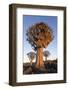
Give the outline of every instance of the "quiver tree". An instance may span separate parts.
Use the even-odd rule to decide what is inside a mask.
[[[32,66],[32,63],[34,59],[36,54],[34,52],[31,52],[27,53],[27,55],[30,61],[30,65]]]
[[[42,22],[38,23],[37,23],[33,25],[30,27],[29,28],[27,31],[26,36],[27,34],[27,39],[31,45],[34,49],[35,50],[37,51],[36,63],[36,67],[39,68],[44,67],[43,56],[43,48],[46,48],[50,43],[51,41],[52,43],[53,37],[53,33],[51,28],[46,24]]]
[[[44,51],[43,54],[45,58],[45,61],[47,61],[47,57],[51,54],[50,53],[49,51]]]

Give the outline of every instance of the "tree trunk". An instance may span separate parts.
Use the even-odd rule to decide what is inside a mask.
[[[32,67],[32,60],[30,60],[30,64]]]
[[[41,47],[42,48],[37,48],[37,55],[36,62],[36,66],[37,68],[41,68],[44,67],[43,56],[43,48]]]
[[[47,61],[47,57],[45,57],[45,61]]]

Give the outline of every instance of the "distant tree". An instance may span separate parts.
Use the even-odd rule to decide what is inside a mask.
[[[49,51],[44,51],[43,54],[45,57],[45,61],[47,61],[47,57],[51,54],[50,53]]]
[[[29,28],[27,31],[26,36],[27,34],[27,40],[31,45],[34,49],[35,50],[37,51],[36,66],[38,68],[44,67],[43,56],[43,48],[46,48],[50,43],[51,41],[52,43],[53,38],[54,38],[52,30],[48,25],[42,22],[38,23],[37,23],[33,25],[30,27]]]
[[[27,55],[30,61],[30,65],[32,66],[32,63],[34,59],[36,54],[34,52],[31,52],[27,53]]]

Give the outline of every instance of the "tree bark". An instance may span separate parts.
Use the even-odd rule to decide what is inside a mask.
[[[37,53],[36,64],[36,68],[40,68],[44,67],[43,56],[43,48],[41,47],[42,48],[37,48]]]
[[[30,64],[32,67],[32,61],[31,59]]]
[[[47,61],[47,57],[45,57],[45,61]]]

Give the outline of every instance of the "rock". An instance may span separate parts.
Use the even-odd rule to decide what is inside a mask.
[[[31,74],[32,72],[32,68],[30,67],[24,71],[24,74]]]

